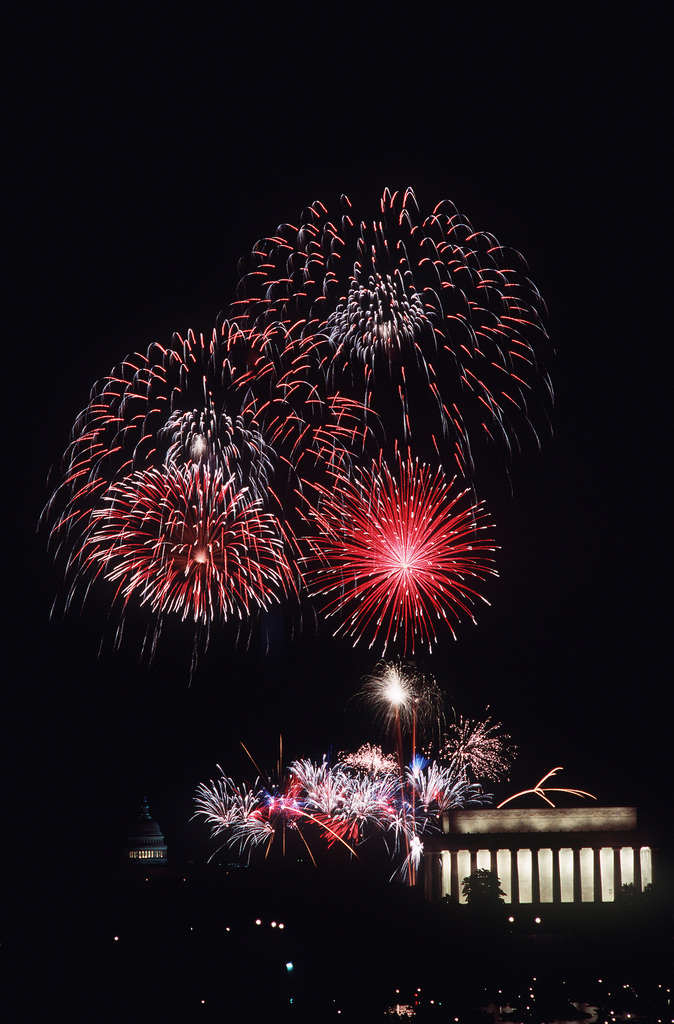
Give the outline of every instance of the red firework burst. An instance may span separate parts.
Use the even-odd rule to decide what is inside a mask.
[[[397,479],[383,462],[371,469],[359,471],[354,478],[336,477],[334,490],[320,488],[320,499],[309,514],[319,532],[310,539],[311,553],[307,560],[309,585],[313,595],[327,599],[326,614],[340,618],[335,634],[347,634],[356,642],[367,633],[373,634],[370,645],[383,640],[383,651],[400,638],[405,652],[413,653],[418,642],[430,645],[437,640],[433,620],[445,621],[454,636],[453,623],[466,616],[475,621],[471,609],[475,599],[487,600],[475,590],[475,583],[498,574],[493,567],[494,542],[486,531],[492,525],[481,506],[472,502],[466,489],[457,493],[453,482],[449,485],[441,468],[436,470],[409,457],[406,462],[399,458]]]
[[[201,464],[137,473],[110,486],[102,507],[93,510],[90,527],[81,551],[81,572],[91,571],[118,585],[117,595],[125,606],[134,595],[160,618],[171,612],[207,627],[212,621],[243,620],[278,601],[291,588],[291,575],[276,517],[259,510],[259,502],[248,499],[222,471]]]
[[[60,462],[57,485],[42,517],[51,524],[52,542],[73,550],[110,485],[131,475],[160,467],[165,462],[198,462],[215,455],[224,465],[220,434],[237,432],[245,438],[238,446],[260,448],[257,434],[247,429],[256,426],[252,409],[237,423],[241,403],[234,405],[230,419],[223,398],[231,377],[218,336],[195,336],[191,330],[184,339],[175,333],[168,347],[153,343],[145,353],[132,353],[93,386],[88,405],[79,413],[72,429],[70,441]],[[269,460],[263,452],[259,460],[265,468]],[[246,429],[254,440],[246,440]]]
[[[303,337],[324,345],[323,360],[332,386],[341,391],[351,391],[368,407],[381,414],[390,407],[393,414],[386,430],[408,441],[429,427],[437,445],[449,438],[462,476],[472,469],[471,446],[479,439],[500,442],[509,454],[523,436],[537,433],[530,418],[537,404],[533,397],[541,391],[544,409],[551,403],[552,389],[542,360],[551,354],[544,325],[545,305],[529,277],[525,261],[517,251],[503,247],[488,233],[476,231],[448,200],[438,203],[428,216],[422,216],[411,188],[401,193],[385,190],[374,216],[357,217],[349,200],[343,195],[341,214],[316,201],[304,212],[299,227],[282,223],[273,236],[260,240],[240,265],[242,275],[232,316],[245,327],[264,331],[276,323],[303,325]]]

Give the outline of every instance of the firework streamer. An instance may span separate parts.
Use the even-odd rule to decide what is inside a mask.
[[[595,796],[589,792],[573,789],[553,787],[547,787],[543,784],[563,768],[557,767],[546,774],[533,788],[516,793],[499,804],[497,808],[501,808],[519,797],[531,794],[538,796],[551,807],[555,806],[548,794],[552,792],[557,793],[564,793],[575,796],[584,797],[597,800]]]
[[[545,308],[521,255],[500,245],[492,235],[476,231],[448,200],[439,203],[428,216],[422,218],[412,189],[393,193],[385,189],[374,219],[358,218],[349,200],[343,195],[341,216],[333,215],[318,201],[303,212],[299,227],[282,223],[273,236],[262,239],[240,263],[241,280],[231,317],[245,327],[263,330],[276,322],[301,325],[304,342],[318,345],[332,388],[356,394],[365,407],[379,411],[397,407],[397,414],[386,419],[387,432],[407,444],[413,434],[417,444],[423,431],[429,434],[440,452],[449,444],[462,477],[473,471],[471,444],[497,441],[509,457],[526,434],[538,440],[531,413],[539,403],[543,420],[553,400],[550,382],[541,357],[550,355],[544,326]],[[435,412],[428,422],[429,405]]]

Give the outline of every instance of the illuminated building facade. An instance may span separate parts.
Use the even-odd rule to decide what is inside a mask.
[[[167,864],[167,848],[164,837],[158,824],[150,815],[147,800],[144,800],[140,815],[132,835],[128,836],[125,852],[126,859],[132,863],[138,863],[144,867],[162,866]]]
[[[633,884],[639,893],[652,881],[652,846],[637,829],[636,809],[631,807],[606,807],[560,808],[546,807],[533,809],[494,808],[450,811],[443,816],[441,834],[426,839],[423,861],[423,884],[426,897],[430,899],[449,898],[451,902],[466,903],[461,886],[464,878],[481,868],[497,873],[507,904],[613,903],[622,885]]]

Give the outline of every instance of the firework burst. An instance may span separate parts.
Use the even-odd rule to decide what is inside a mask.
[[[370,770],[370,757],[365,758],[368,766],[364,771],[355,765],[362,763],[362,748],[357,755],[344,755],[332,766],[325,757],[320,763],[305,759],[294,761],[283,774],[283,782],[277,785],[257,779],[253,785],[238,784],[223,773],[219,779],[198,786],[195,797],[195,816],[201,816],[211,825],[213,837],[225,836],[225,843],[249,857],[254,848],[265,844],[267,853],[275,837],[289,829],[298,834],[311,854],[305,831],[313,828],[329,848],[340,842],[354,855],[356,847],[375,834],[382,837],[390,853],[397,854],[403,842],[407,855],[400,871],[412,877],[423,851],[422,834],[438,827],[439,815],[447,809],[488,803],[492,800],[475,784],[471,784],[463,771],[431,762],[415,762],[401,775],[395,765],[392,770]]]
[[[145,354],[133,353],[93,387],[88,404],[75,421],[68,446],[61,460],[58,481],[42,518],[50,524],[52,545],[72,550],[82,533],[88,529],[90,517],[111,485],[134,474],[173,465],[205,464],[221,466],[228,476],[236,476],[240,487],[249,487],[260,497],[266,490],[273,454],[264,440],[255,404],[246,390],[232,386],[232,374],[217,335],[196,337],[191,330],[185,339],[176,334],[168,348],[152,344]]]
[[[417,821],[433,818],[452,808],[490,804],[494,795],[484,793],[480,784],[471,782],[465,770],[455,765],[447,767],[433,761],[415,758],[406,771],[406,782],[413,796],[413,800]],[[418,830],[424,831],[424,826]]]
[[[259,779],[251,786],[246,783],[237,784],[223,773],[220,779],[198,786],[195,797],[195,816],[203,816],[212,827],[212,836],[226,835],[226,845],[238,848],[241,854],[245,853],[248,857],[255,848],[264,844],[267,854],[276,835],[280,833],[285,837],[286,830],[299,831],[298,823],[304,814],[292,790],[292,785],[284,791],[270,788]]]
[[[237,489],[231,478],[226,480],[220,468],[213,470],[203,465],[192,465],[184,469],[173,465],[163,471],[151,470],[133,475],[112,485],[99,508],[92,513],[91,526],[76,560],[79,576],[101,576],[115,584],[124,609],[132,598],[151,608],[159,625],[166,614],[175,613],[207,631],[213,621],[243,621],[275,603],[292,589],[292,575],[276,518],[260,510],[259,503]]]
[[[249,852],[262,843],[268,842],[273,836],[274,830],[265,813],[267,792],[258,782],[252,787],[244,783],[239,785],[223,774],[220,779],[207,784],[199,784],[195,797],[196,815],[202,815],[212,827],[212,835],[216,837],[222,834],[227,834],[232,845],[238,845],[240,852]]]
[[[398,773],[398,764],[394,755],[384,753],[379,745],[364,744],[355,752],[342,752],[339,757],[339,763],[344,766],[347,771],[357,771],[374,777]]]
[[[360,697],[375,710],[375,720],[380,720],[388,730],[399,721],[403,727],[411,726],[418,689],[419,676],[414,670],[404,667],[401,663],[381,661],[376,667],[373,673],[366,678],[359,692]]]
[[[370,647],[381,642],[384,654],[389,645],[400,642],[404,651],[413,653],[419,644],[430,648],[437,640],[434,621],[445,623],[455,637],[454,624],[466,616],[475,621],[471,608],[476,598],[487,601],[475,588],[477,583],[497,574],[492,565],[495,546],[486,530],[491,525],[480,505],[473,504],[466,491],[458,491],[447,481],[441,468],[434,471],[409,457],[405,463],[399,458],[397,480],[385,463],[355,473],[353,479],[336,476],[333,489],[319,488],[319,502],[308,512],[316,531],[310,539],[311,555],[306,561],[310,592],[326,602],[325,613],[340,620],[334,634],[347,634],[356,642],[371,633]]]
[[[366,406],[382,411],[394,398],[399,414],[387,427],[407,442],[425,423],[429,399],[435,409],[432,430],[437,445],[449,437],[462,476],[472,469],[471,439],[498,440],[510,454],[522,434],[534,432],[529,413],[532,395],[542,392],[544,410],[552,401],[550,382],[539,355],[548,348],[543,321],[545,307],[520,254],[501,246],[492,235],[476,231],[448,200],[440,203],[423,218],[411,188],[402,194],[386,189],[374,219],[357,219],[349,199],[343,196],[341,217],[332,217],[320,201],[305,210],[299,227],[283,223],[274,236],[262,239],[242,262],[238,301],[232,316],[247,328],[264,329],[275,322],[302,324],[304,340],[324,342],[323,361],[332,384],[338,389],[353,388]]]
[[[374,775],[351,770],[343,762],[331,767],[325,759],[320,766],[306,760],[294,762],[290,767],[289,772],[299,785],[303,800],[303,806],[322,829],[330,846],[337,839],[345,840],[349,843],[360,843],[370,827],[377,831],[391,828],[396,820],[397,814],[396,802],[399,797],[398,779],[389,773]]]
[[[502,731],[501,723],[492,722],[490,716],[481,722],[461,717],[450,726],[441,745],[440,759],[456,765],[470,773],[473,777],[493,780],[506,779],[516,752],[516,747],[511,744],[511,737]]]
[[[320,202],[307,208],[298,227],[282,225],[243,260],[237,298],[211,335],[174,335],[169,345],[131,354],[93,386],[88,403],[76,419],[42,518],[50,532],[49,546],[66,566],[66,607],[100,577],[114,584],[123,617],[131,601],[151,610],[155,624],[153,651],[164,616],[171,613],[195,623],[195,636],[216,622],[245,620],[292,594],[304,610],[304,571],[309,593],[336,622],[335,634],[409,654],[437,643],[436,622],[453,629],[472,609],[488,576],[495,575],[488,519],[480,505],[426,463],[399,454],[414,440],[425,457],[432,450],[444,465],[453,458],[461,479],[471,481],[474,443],[497,441],[510,453],[531,426],[529,410],[553,399],[541,356],[546,356],[545,308],[520,255],[478,231],[446,201],[422,217],[412,190],[394,194],[386,189],[373,216],[358,219],[344,196],[341,217],[332,217]],[[424,700],[415,692],[414,716],[419,719]]]
[[[281,327],[254,334],[224,321],[210,337],[174,335],[170,348],[152,345],[145,355],[133,354],[93,387],[88,406],[78,415],[61,466],[60,477],[41,520],[51,527],[50,544],[66,566],[66,607],[99,576],[116,583],[124,610],[133,594],[154,612],[158,627],[166,614],[176,613],[201,625],[248,616],[296,590],[299,577],[290,586],[288,559],[295,559],[295,505],[304,488],[304,473],[319,480],[325,468],[348,473],[352,449],[362,437],[362,417],[353,402],[321,390],[306,355],[277,341]],[[123,617],[116,634],[119,641],[123,627]],[[152,651],[159,635],[155,629]]]

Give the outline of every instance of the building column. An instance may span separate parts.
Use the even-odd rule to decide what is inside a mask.
[[[539,861],[539,850],[536,848],[532,848],[531,852],[532,862],[531,876],[532,898],[532,904],[540,904],[541,901],[540,894]]]
[[[576,904],[582,902],[582,887],[581,876],[580,853],[580,848],[573,848],[573,902]]]
[[[519,894],[519,876],[517,854],[518,850],[510,849],[511,873],[511,877],[510,881],[511,889],[511,903],[515,905],[520,903]]]
[[[441,899],[450,893],[451,885],[451,853],[448,851],[443,851],[440,860],[440,888],[439,893]]]
[[[559,848],[552,848],[552,901],[553,905],[559,905],[561,902],[561,880],[560,869]]]
[[[593,864],[594,886],[594,902],[602,902],[602,886],[601,869],[600,850],[597,848],[593,848]]]

